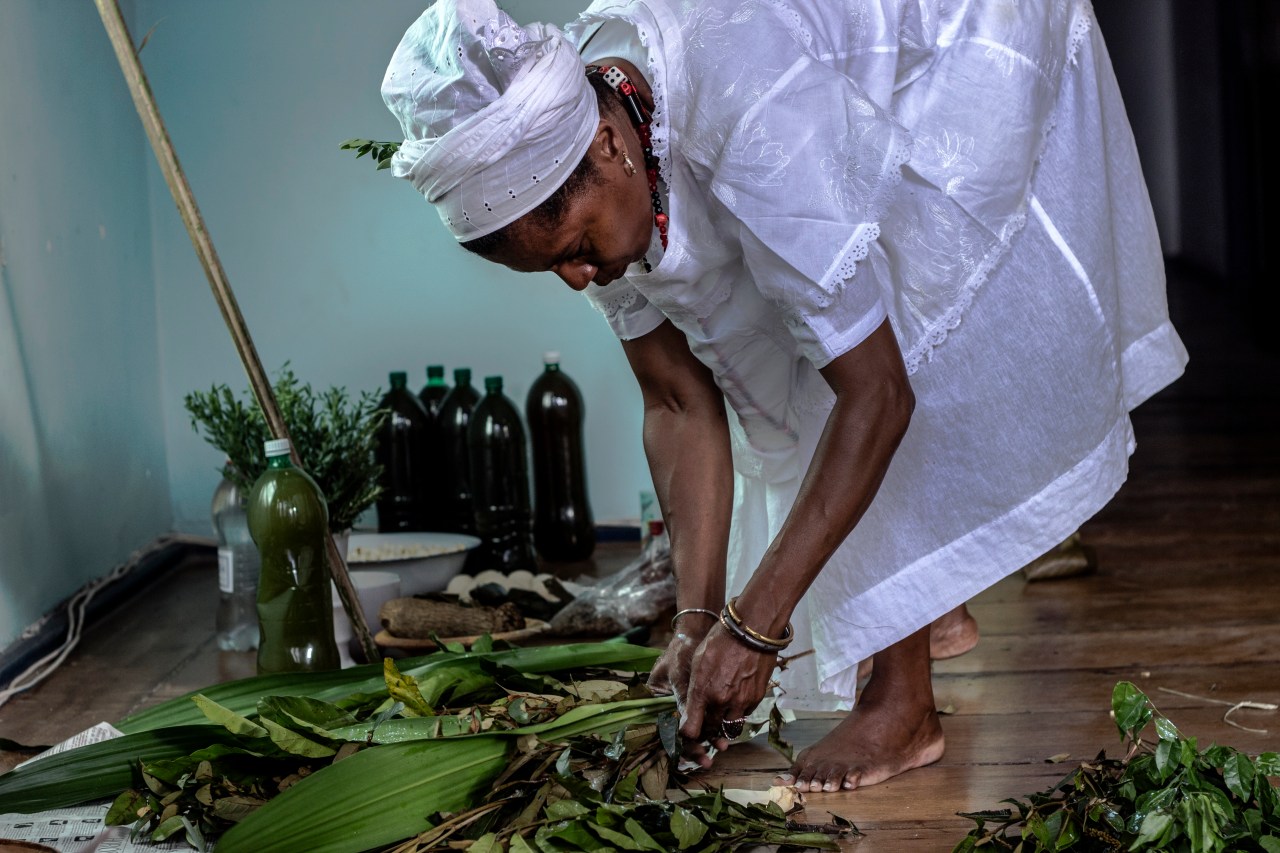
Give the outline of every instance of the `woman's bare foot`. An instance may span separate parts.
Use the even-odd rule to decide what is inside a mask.
[[[777,784],[793,784],[800,792],[828,792],[874,785],[907,771],[936,762],[943,755],[945,742],[934,704],[928,660],[929,635],[924,629],[876,655],[874,671],[855,708],[832,732],[799,755],[789,773],[777,777]]]
[[[962,604],[935,620],[930,626],[930,659],[935,660],[942,660],[962,655],[976,646],[979,638],[979,629],[976,621],[967,609],[966,605]]]
[[[833,731],[800,754],[790,772],[777,777],[776,784],[793,784],[799,792],[828,792],[854,789],[876,784],[912,769],[934,763],[942,757],[946,743],[934,709],[915,715],[913,722],[902,719],[896,710],[887,706],[869,707],[865,698]]]

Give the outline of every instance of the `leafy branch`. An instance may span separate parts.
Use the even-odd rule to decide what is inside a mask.
[[[1051,850],[1096,853],[1115,851],[1168,851],[1172,853],[1280,853],[1280,795],[1267,777],[1280,775],[1280,755],[1269,751],[1254,759],[1230,747],[1212,745],[1201,751],[1194,737],[1184,737],[1135,685],[1122,681],[1114,688],[1112,700],[1114,719],[1128,750],[1122,759],[1108,759],[1103,752],[1047,790],[1021,799],[1004,800],[1015,808],[965,814],[977,824],[952,852],[967,853],[978,850],[1038,853]],[[1157,733],[1154,743],[1141,738],[1149,723]]]
[[[390,167],[391,159],[402,143],[394,142],[381,142],[363,139],[351,139],[341,144],[340,150],[357,150],[357,159],[368,154],[377,164],[377,170],[382,170]]]
[[[297,379],[286,362],[272,388],[283,418],[304,469],[315,479],[327,501],[332,532],[346,532],[366,509],[374,504],[381,491],[378,481],[382,469],[373,455],[378,432],[388,413],[379,407],[379,391],[365,392],[354,402],[342,388],[332,388],[319,393]],[[208,392],[192,392],[183,397],[193,428],[225,455],[231,464],[222,470],[246,495],[266,465],[264,442],[271,437],[269,426],[250,389],[245,390],[242,401],[225,384],[212,386]]]

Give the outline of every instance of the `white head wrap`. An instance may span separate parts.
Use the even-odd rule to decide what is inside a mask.
[[[400,122],[406,139],[392,159],[393,174],[407,179],[433,204],[457,240],[466,241],[494,232],[534,209],[564,183],[584,156],[599,124],[598,106],[576,49],[556,27],[539,23],[522,28],[490,0],[439,0],[410,27],[393,55],[382,85],[383,100]]]

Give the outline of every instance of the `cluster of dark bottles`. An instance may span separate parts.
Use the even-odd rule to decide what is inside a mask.
[[[390,388],[381,403],[389,412],[377,444],[377,458],[383,467],[382,494],[376,505],[378,531],[444,531],[476,535],[482,542],[468,561],[468,569],[536,570],[538,561],[567,562],[588,559],[595,547],[594,525],[587,495],[583,439],[584,404],[578,386],[561,370],[557,353],[546,353],[543,371],[529,388],[524,415],[504,392],[503,376],[485,376],[483,395],[473,386],[470,368],[455,368],[452,387],[445,382],[443,366],[427,366],[427,384],[416,394],[409,389],[406,372],[390,373]]]

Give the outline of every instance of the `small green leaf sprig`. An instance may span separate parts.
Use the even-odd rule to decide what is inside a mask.
[[[1122,759],[1108,759],[1103,752],[1044,792],[1029,795],[1026,801],[1013,798],[1004,800],[1015,808],[963,814],[977,823],[952,853],[979,851],[1107,853],[1114,851],[1167,851],[1171,853],[1280,853],[1280,796],[1267,777],[1280,775],[1280,755],[1271,751],[1252,758],[1231,747],[1212,745],[1201,751],[1194,737],[1184,737],[1141,691],[1130,682],[1119,682],[1113,690],[1112,705],[1115,722],[1129,749]],[[1158,739],[1153,743],[1143,740],[1142,733],[1152,723]]]
[[[369,391],[352,400],[344,389],[335,387],[316,393],[309,384],[299,381],[286,362],[273,385],[274,396],[304,469],[315,479],[327,501],[330,529],[337,534],[349,530],[360,515],[374,503],[382,491],[379,483],[382,467],[373,456],[378,433],[388,413],[379,407],[380,390]],[[184,397],[184,405],[191,418],[192,427],[230,460],[223,471],[246,496],[266,465],[264,442],[272,436],[268,424],[250,389],[245,390],[242,401],[224,384],[217,384],[207,392],[191,392]]]
[[[358,159],[368,154],[377,163],[376,170],[384,170],[390,167],[392,157],[399,148],[401,143],[395,142],[382,142],[364,139],[351,139],[341,144],[340,150],[356,150]]]

